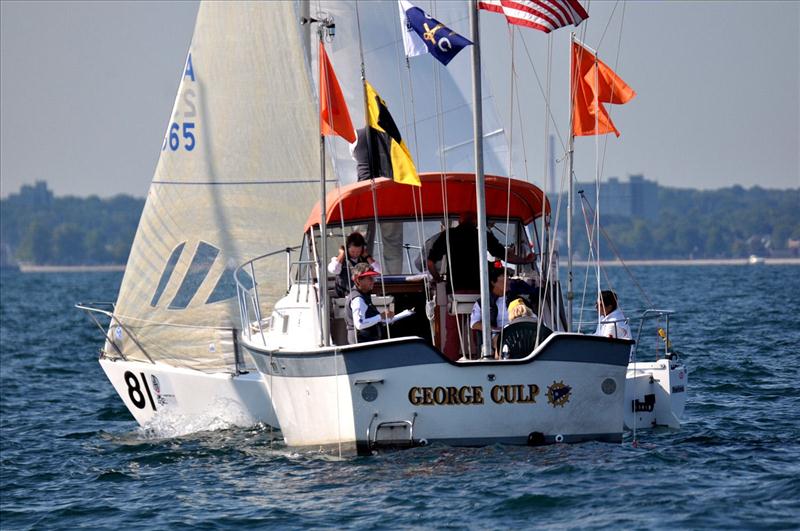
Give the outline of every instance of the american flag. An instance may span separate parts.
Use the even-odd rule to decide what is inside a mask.
[[[480,0],[477,8],[504,14],[509,23],[533,28],[548,33],[556,29],[572,24],[578,26],[584,19],[588,18],[588,14],[577,0]]]

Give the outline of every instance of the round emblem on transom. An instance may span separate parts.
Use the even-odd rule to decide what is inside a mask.
[[[376,387],[371,384],[367,384],[362,388],[361,395],[364,400],[368,402],[374,401],[378,396],[378,391]]]

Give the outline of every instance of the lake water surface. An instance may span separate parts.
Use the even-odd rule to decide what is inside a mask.
[[[344,460],[287,450],[267,427],[222,429],[175,437],[138,427],[95,361],[103,340],[93,323],[71,305],[81,300],[114,301],[121,279],[121,273],[2,274],[0,294],[0,528],[7,529],[88,527],[93,528],[347,527],[370,528],[424,527],[491,528],[800,528],[800,267],[790,266],[634,267],[634,273],[657,307],[677,309],[670,335],[691,371],[684,427],[639,433],[639,445],[593,443],[532,448],[496,446],[464,449],[435,446]],[[620,268],[608,268],[609,281],[619,293],[623,308],[642,308],[645,302]]]

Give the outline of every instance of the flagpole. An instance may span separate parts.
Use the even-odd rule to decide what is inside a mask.
[[[482,355],[484,359],[493,357],[491,345],[492,332],[490,317],[490,302],[487,255],[487,226],[485,206],[485,182],[483,160],[482,103],[479,28],[477,0],[470,0],[469,18],[473,44],[472,49],[472,71],[473,115],[475,171],[475,179],[477,203],[479,260],[481,285],[480,290],[482,334]]]
[[[568,272],[567,277],[567,332],[571,332],[573,327],[573,301],[574,297],[573,284],[573,229],[572,225],[573,219],[573,167],[574,133],[573,124],[574,102],[575,94],[572,79],[575,74],[576,65],[572,61],[573,54],[572,50],[575,39],[575,33],[571,31],[569,49],[570,63],[570,89],[569,124],[568,161],[568,191],[567,214],[567,246],[568,250],[567,263]]]
[[[328,262],[327,243],[326,180],[326,163],[325,138],[322,132],[323,128],[322,105],[323,94],[319,94],[320,102],[319,122],[320,140],[320,227],[321,235],[320,256],[321,266],[319,270],[319,298],[322,311],[321,316],[322,346],[329,346],[329,330],[330,320],[327,289],[327,268]],[[324,25],[319,25],[318,30],[320,49],[324,46]],[[323,73],[324,69],[320,69],[320,74],[327,76],[327,72]],[[318,63],[322,61],[322,57],[318,57]],[[326,78],[326,87],[328,83]]]

